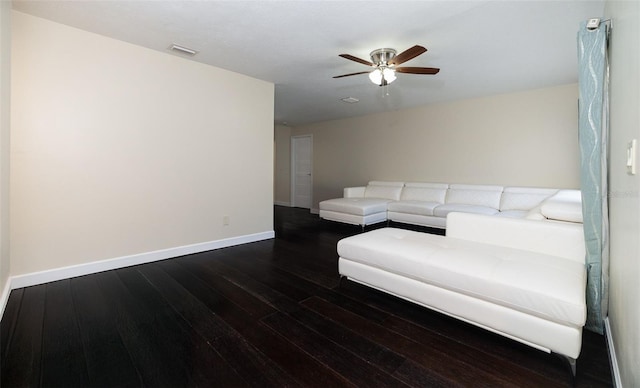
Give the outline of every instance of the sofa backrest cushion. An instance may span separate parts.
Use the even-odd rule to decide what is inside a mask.
[[[556,189],[521,187],[505,187],[502,193],[500,204],[500,211],[517,210],[530,210],[541,204],[546,199],[557,193],[558,189]]]
[[[582,204],[581,190],[560,190],[558,193],[543,202],[540,208],[542,215],[548,219],[553,220],[583,223]]]
[[[404,186],[404,182],[396,182],[374,181],[370,181],[367,186],[365,190],[364,198],[382,198],[394,200],[399,200],[403,186]]]
[[[471,205],[484,206],[499,209],[503,186],[484,185],[451,184],[447,192],[446,199],[446,203],[466,204]]]
[[[446,195],[447,189],[450,185],[443,183],[406,183],[401,194],[400,200],[433,202],[444,203]]]
[[[583,264],[585,263],[585,242],[582,224],[576,223],[540,221],[490,216],[467,213],[448,213],[447,218],[446,236],[486,244],[495,245],[541,253],[568,259]]]

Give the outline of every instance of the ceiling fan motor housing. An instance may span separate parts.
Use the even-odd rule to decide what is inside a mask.
[[[386,65],[389,61],[395,57],[397,53],[395,49],[387,48],[380,48],[382,49],[377,49],[371,52],[370,55],[372,62],[378,66],[382,65]]]

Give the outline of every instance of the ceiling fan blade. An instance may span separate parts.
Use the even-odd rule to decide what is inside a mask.
[[[343,58],[357,62],[363,64],[370,66],[375,66],[372,62],[362,59],[356,57],[349,54],[340,54],[339,56]]]
[[[416,45],[408,49],[397,55],[388,62],[388,64],[393,65],[399,65],[422,54],[428,50],[420,45]]]
[[[352,73],[336,76],[332,77],[335,78],[340,78],[350,76],[362,74],[366,74],[371,72],[369,71],[363,71],[361,72]]]
[[[396,70],[395,71],[400,73],[421,74],[437,74],[440,70],[439,68],[417,67],[398,67],[394,69]]]

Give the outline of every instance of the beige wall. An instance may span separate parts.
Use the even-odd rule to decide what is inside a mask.
[[[0,1],[0,295],[2,295],[3,291],[7,285],[10,273],[9,240],[9,153],[10,131],[10,93],[11,31],[11,2],[5,1]],[[4,305],[0,305],[0,315],[4,309]]]
[[[636,1],[607,1],[605,15],[613,19],[613,27],[609,49],[610,57],[610,156],[609,169],[610,243],[610,283],[609,316],[611,331],[623,386],[628,387],[640,386],[640,194],[640,178],[636,175],[628,175],[626,169],[626,153],[627,143],[633,139],[640,139],[640,28],[638,24],[640,17],[640,3]]]
[[[293,135],[314,134],[314,209],[324,199],[342,196],[342,187],[363,185],[370,180],[420,181],[574,188],[579,187],[579,161],[577,139],[577,83],[556,87],[454,102],[296,127],[291,131]]]
[[[278,205],[287,206],[291,206],[291,190],[290,186],[291,178],[291,128],[283,125],[276,125],[274,133],[275,151],[275,173],[274,196],[274,203]]]
[[[15,275],[228,238],[273,231],[273,84],[268,83],[178,57],[107,38],[20,13],[13,12],[11,172],[11,272]],[[223,226],[223,216],[230,216],[230,225]]]

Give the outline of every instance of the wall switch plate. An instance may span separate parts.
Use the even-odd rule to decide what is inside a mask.
[[[628,143],[627,148],[627,161],[626,165],[627,169],[627,173],[631,175],[636,175],[636,170],[637,140],[633,139]]]
[[[223,226],[228,226],[230,223],[230,217],[228,216],[223,216],[223,221],[222,219]]]

